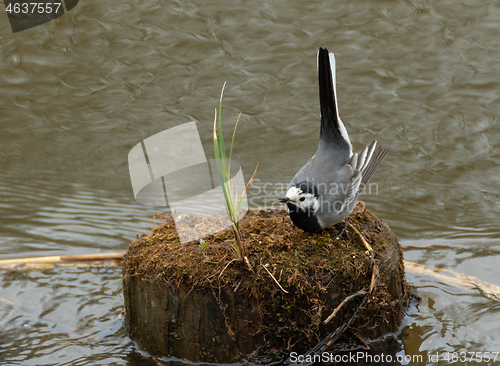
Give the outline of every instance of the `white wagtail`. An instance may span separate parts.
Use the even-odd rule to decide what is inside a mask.
[[[286,203],[290,217],[296,226],[306,231],[316,231],[330,227],[347,218],[354,208],[359,194],[390,150],[388,146],[375,147],[377,143],[375,139],[358,153],[353,154],[351,143],[344,125],[340,119],[337,106],[335,72],[335,58],[333,53],[329,53],[327,49],[320,48],[318,55],[319,91],[320,100],[321,118],[320,136],[317,152],[298,172],[292,180],[285,197],[281,198],[281,202]]]

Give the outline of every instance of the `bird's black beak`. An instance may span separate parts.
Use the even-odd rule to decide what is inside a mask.
[[[281,197],[283,198],[279,198],[278,201],[282,203],[286,203],[285,204],[291,201],[288,197]]]

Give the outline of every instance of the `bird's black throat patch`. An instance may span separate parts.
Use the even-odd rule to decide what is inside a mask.
[[[303,209],[297,206],[292,203],[287,203],[288,208],[290,217],[295,225],[299,228],[305,231],[313,232],[320,231],[321,227],[318,220],[316,216],[313,211]]]

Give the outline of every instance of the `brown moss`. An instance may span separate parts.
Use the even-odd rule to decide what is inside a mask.
[[[233,235],[230,229],[203,239],[208,243],[204,250],[197,241],[183,245],[179,243],[172,216],[157,216],[161,221],[161,225],[154,228],[150,234],[132,242],[124,259],[125,292],[127,292],[127,278],[140,278],[152,282],[162,283],[169,288],[185,288],[189,291],[198,290],[213,294],[220,299],[221,289],[237,291],[239,296],[251,299],[261,319],[257,332],[264,347],[302,351],[306,350],[349,318],[362,300],[354,299],[326,326],[322,322],[344,298],[361,289],[369,286],[372,272],[372,264],[360,237],[349,229],[349,238],[341,235],[344,224],[313,234],[304,232],[294,226],[285,211],[270,211],[250,210],[239,223],[241,234],[253,272],[249,271],[242,262],[233,261]],[[405,281],[402,253],[397,239],[389,227],[359,205],[349,218],[349,222],[359,230],[370,244],[379,260],[380,272],[379,284],[356,321],[351,327],[360,337],[372,339],[398,328],[408,297],[408,286]],[[265,266],[288,293],[283,292],[266,271]],[[227,329],[231,333],[231,322],[226,320]],[[218,301],[221,308],[225,307],[224,301]]]

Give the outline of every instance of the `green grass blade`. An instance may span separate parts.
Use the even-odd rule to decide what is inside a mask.
[[[234,223],[234,205],[229,191],[226,182],[224,171],[224,166],[221,152],[219,148],[219,144],[217,136],[216,124],[217,120],[217,110],[215,110],[215,114],[213,134],[214,142],[214,150],[217,169],[221,185],[221,189],[223,190],[224,198],[226,202],[231,219]]]
[[[257,165],[253,174],[249,181],[247,183],[241,195],[236,208],[236,216],[239,214],[241,207],[242,202],[247,189],[250,184],[253,180],[256,174],[258,167],[258,162]]]
[[[223,185],[223,189],[230,213],[232,221],[236,224],[237,215],[235,215],[235,211],[237,199],[236,194],[233,200],[233,194],[232,183],[230,168],[230,159],[228,162],[227,158],[223,134],[222,123],[222,104],[223,94],[225,87],[226,83],[224,83],[221,93],[219,104],[219,111],[218,130],[220,138],[219,141],[219,154],[221,162],[221,169],[224,183]],[[234,141],[234,132],[233,135],[230,150],[230,155],[232,155],[232,149]]]
[[[225,164],[226,157],[226,153],[225,149],[223,132],[222,125],[222,102],[223,94],[226,83],[225,81],[221,92],[221,93],[219,105],[219,120],[218,127],[220,139],[219,144],[220,144],[219,149],[220,147],[221,157]]]
[[[239,120],[241,116],[241,113],[240,113],[237,119],[233,132],[230,148],[228,163],[228,169],[230,175],[230,168],[232,156],[234,141],[236,130]]]

